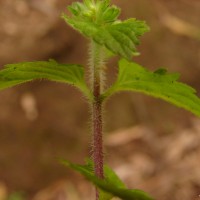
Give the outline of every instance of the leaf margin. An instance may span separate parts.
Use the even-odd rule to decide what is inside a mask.
[[[130,91],[143,93],[156,98],[162,99],[178,107],[183,108],[191,112],[197,116],[200,117],[200,99],[196,94],[196,90],[190,86],[184,83],[176,81],[179,77],[179,74],[175,73],[173,74],[169,74],[164,71],[164,73],[160,73],[160,71],[155,70],[157,71],[152,72],[150,71],[138,64],[127,60],[122,58],[119,62],[119,72],[117,78],[117,80],[103,93],[101,97],[103,101],[115,93],[121,92],[124,91]],[[120,83],[120,78],[122,79],[123,78],[121,74],[122,70],[126,70],[124,69],[129,67],[138,67],[142,70],[141,74],[143,73],[142,72],[147,74],[148,75],[154,76],[158,78],[158,80],[157,84],[161,85],[164,78],[164,77],[168,77],[169,81],[168,85],[172,86],[172,84],[177,85],[171,90],[175,92],[170,94],[169,95],[154,94],[150,91],[142,89],[137,89],[133,87],[128,87]],[[138,85],[140,84],[139,81],[141,81],[142,80],[138,80]],[[146,83],[146,88],[148,85],[150,83]],[[176,95],[175,93],[176,92],[180,94]],[[185,104],[183,101],[185,97]],[[161,80],[159,83],[159,79]],[[178,96],[178,95],[182,97],[178,97]],[[154,83],[156,83],[155,80]],[[164,83],[167,84],[167,82]]]
[[[84,76],[84,69],[81,65],[71,64],[60,64],[55,61],[56,60],[49,59],[49,61],[44,61],[26,62],[22,62],[11,64],[6,64],[4,68],[0,70],[0,90],[1,90],[18,85],[38,79],[46,79],[52,81],[64,83],[74,86],[80,90],[88,99],[92,100],[93,96],[85,81]]]
[[[113,197],[118,197],[124,200],[154,200],[153,198],[149,196],[150,195],[141,190],[135,189],[134,190],[132,189],[120,188],[115,186],[111,184],[105,180],[100,179],[96,177],[93,173],[89,172],[85,169],[84,170],[84,165],[75,164],[70,162],[66,160],[60,159],[61,163],[70,168],[80,173],[87,179],[95,185],[100,189],[106,191],[104,192],[110,193],[114,195]],[[103,198],[102,200],[104,200]]]

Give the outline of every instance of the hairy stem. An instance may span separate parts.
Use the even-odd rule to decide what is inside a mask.
[[[95,175],[100,178],[104,178],[103,165],[103,147],[102,130],[102,112],[101,114],[102,108],[101,103],[97,102],[94,102],[93,105],[93,153],[94,169]],[[96,191],[96,200],[100,199],[99,198],[99,195],[97,189]]]
[[[103,76],[104,66],[104,55],[102,47],[92,41],[91,43],[90,50],[90,69],[91,81],[92,89],[94,97],[94,101],[92,103],[92,116],[93,138],[93,149],[92,149],[94,165],[94,171],[96,176],[103,179],[104,178],[103,165],[103,132],[102,105],[102,101],[100,97],[101,94],[103,90],[104,74]],[[97,189],[96,191],[96,200],[100,199],[99,198],[99,195]]]

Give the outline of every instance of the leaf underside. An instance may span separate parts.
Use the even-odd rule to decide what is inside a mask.
[[[154,72],[150,72],[141,66],[135,63],[122,59],[119,63],[119,72],[117,80],[108,90],[104,93],[102,98],[106,98],[116,92],[123,91],[131,91],[140,92],[159,98],[176,105],[176,106],[181,107],[189,111],[198,116],[200,116],[200,99],[195,95],[196,91],[191,87],[183,83],[177,81],[180,75],[176,74],[168,74],[164,69],[160,69]]]
[[[143,35],[145,32],[149,31],[149,28],[144,21],[140,21],[133,18],[124,21],[116,20],[120,12],[119,8],[109,5],[109,1],[100,1],[94,5],[89,1],[88,5],[85,3],[73,3],[69,8],[72,14],[72,18],[64,14],[62,16],[67,23],[75,29],[77,30],[85,36],[92,39],[97,43],[105,46],[109,50],[115,54],[130,60],[133,55],[138,55],[136,47],[139,43],[139,37]]]
[[[107,166],[104,167],[105,179],[103,180],[98,178],[94,175],[92,170],[91,165],[80,165],[71,163],[67,161],[62,161],[65,165],[74,170],[80,173],[84,176],[97,187],[101,190],[100,195],[100,200],[110,200],[114,197],[118,197],[122,199],[123,200],[154,200],[148,194],[140,190],[136,189],[131,190],[126,188],[124,184],[117,176],[114,171]],[[104,191],[104,193],[101,192]]]
[[[48,61],[24,62],[15,64],[10,64],[6,65],[4,69],[0,71],[0,90],[3,89],[27,82],[37,79],[45,79],[58,82],[66,83],[75,86],[85,93],[87,95],[89,95],[89,91],[85,83],[84,78],[84,69],[80,65],[66,64],[59,64],[55,61],[54,60],[50,60]]]

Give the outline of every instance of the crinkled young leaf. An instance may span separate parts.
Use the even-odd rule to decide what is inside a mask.
[[[149,31],[149,28],[144,21],[140,21],[133,18],[123,21],[117,20],[118,14],[119,16],[120,11],[117,7],[109,5],[109,1],[98,1],[95,3],[93,3],[89,0],[85,3],[73,3],[69,8],[73,16],[70,17],[64,14],[62,16],[67,23],[85,36],[91,38],[97,43],[104,46],[115,54],[130,60],[133,55],[138,55],[136,47],[139,43],[139,37],[142,36],[145,32]]]
[[[176,74],[170,74],[166,73],[166,70],[162,69],[156,70],[155,72],[151,72],[147,70],[141,66],[135,63],[122,59],[119,63],[119,72],[117,80],[102,96],[102,98],[106,98],[116,92],[123,91],[133,91],[140,92],[156,97],[163,99],[166,101],[176,105],[190,111],[196,115],[200,117],[200,98],[194,94],[197,92],[191,87],[183,83],[177,81],[180,75]]]
[[[117,176],[116,173],[114,176],[113,174],[114,172],[110,173],[111,169],[107,170],[105,170],[105,179],[103,180],[96,177],[90,170],[91,168],[87,165],[80,165],[71,163],[67,161],[63,161],[63,164],[67,165],[67,166],[76,171],[77,171],[87,178],[90,181],[97,187],[101,190],[102,190],[108,194],[110,193],[112,195],[108,196],[101,196],[100,199],[103,200],[108,200],[112,199],[113,196],[118,197],[122,199],[123,200],[153,200],[153,198],[151,197],[146,193],[140,190],[135,189],[133,190],[126,189],[123,183]],[[108,178],[106,177],[111,176]],[[108,174],[111,173],[111,175]]]
[[[78,20],[88,21],[93,22],[99,25],[102,25],[114,22],[118,17],[120,13],[120,8],[119,8],[114,5],[110,6],[110,0],[102,0],[94,2],[95,1],[89,0],[83,0],[83,3],[77,2],[73,2],[69,7],[68,5],[68,10],[73,14],[72,18]]]
[[[26,82],[31,81],[37,79],[47,79],[53,81],[67,83],[71,85],[73,85],[80,89],[87,97],[92,98],[89,90],[87,86],[86,85],[84,78],[84,69],[80,65],[68,64],[59,64],[55,61],[54,60],[51,60],[47,61],[25,62],[13,64],[7,64],[4,69],[0,71],[0,89],[4,89],[13,86]]]

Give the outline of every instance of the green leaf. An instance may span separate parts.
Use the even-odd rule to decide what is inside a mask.
[[[110,0],[99,1],[95,2],[91,0],[84,0],[83,3],[77,2],[73,2],[69,7],[68,5],[68,10],[71,12],[72,16],[73,19],[78,21],[79,20],[93,22],[99,25],[102,25],[114,22],[118,17],[120,13],[120,8],[119,8],[115,6],[114,5],[110,6]]]
[[[66,64],[59,64],[55,61],[54,60],[50,60],[48,61],[24,62],[15,64],[7,64],[4,69],[0,71],[0,89],[4,89],[13,86],[30,81],[37,79],[47,79],[53,81],[65,83],[72,85],[80,89],[88,98],[92,98],[92,96],[85,82],[84,77],[84,69],[80,65]]]
[[[126,186],[125,185],[117,175],[109,166],[105,165],[104,166],[104,174],[106,182],[107,182],[118,188],[126,188]],[[113,198],[114,197],[113,194],[100,190],[100,195],[99,199],[102,200],[109,200]]]
[[[135,63],[122,59],[119,63],[119,72],[117,80],[102,96],[102,98],[106,98],[116,92],[123,91],[133,91],[140,92],[159,98],[183,108],[190,111],[196,115],[200,117],[200,99],[195,95],[196,91],[191,87],[183,83],[177,81],[180,75],[176,74],[168,74],[165,70],[161,69],[154,72],[150,72],[141,66]]]
[[[126,188],[126,186],[125,185],[117,175],[109,166],[105,165],[104,166],[104,174],[106,182],[108,182],[113,185],[119,188]],[[91,159],[87,159],[86,161],[86,165],[79,165],[79,167],[83,168],[85,170],[93,176],[94,174],[94,165]],[[100,190],[100,193],[99,200],[109,200],[113,198],[114,197],[113,194],[111,194],[107,192]],[[66,165],[70,164],[70,162],[61,160]]]
[[[119,16],[120,10],[115,6],[110,6],[108,1],[100,1],[93,3],[89,0],[84,3],[73,3],[69,8],[73,16],[70,17],[64,14],[62,16],[67,23],[85,36],[92,39],[97,43],[104,46],[109,50],[115,54],[130,60],[133,55],[138,55],[136,47],[139,43],[139,37],[143,35],[145,32],[149,31],[149,27],[147,26],[145,22],[134,19],[134,18],[123,21],[117,20],[118,14]]]
[[[90,181],[97,187],[107,193],[113,194],[109,196],[103,196],[105,197],[104,199],[102,195],[101,197],[100,200],[110,200],[113,196],[118,197],[122,199],[123,200],[154,200],[148,194],[140,190],[135,189],[133,190],[126,189],[124,185],[114,172],[111,172],[111,169],[107,170],[105,170],[105,179],[103,180],[96,177],[91,170],[91,168],[88,164],[86,165],[80,165],[71,163],[67,161],[62,161],[63,163],[64,164],[74,170],[77,171],[87,178]],[[111,176],[108,178],[106,177]]]

